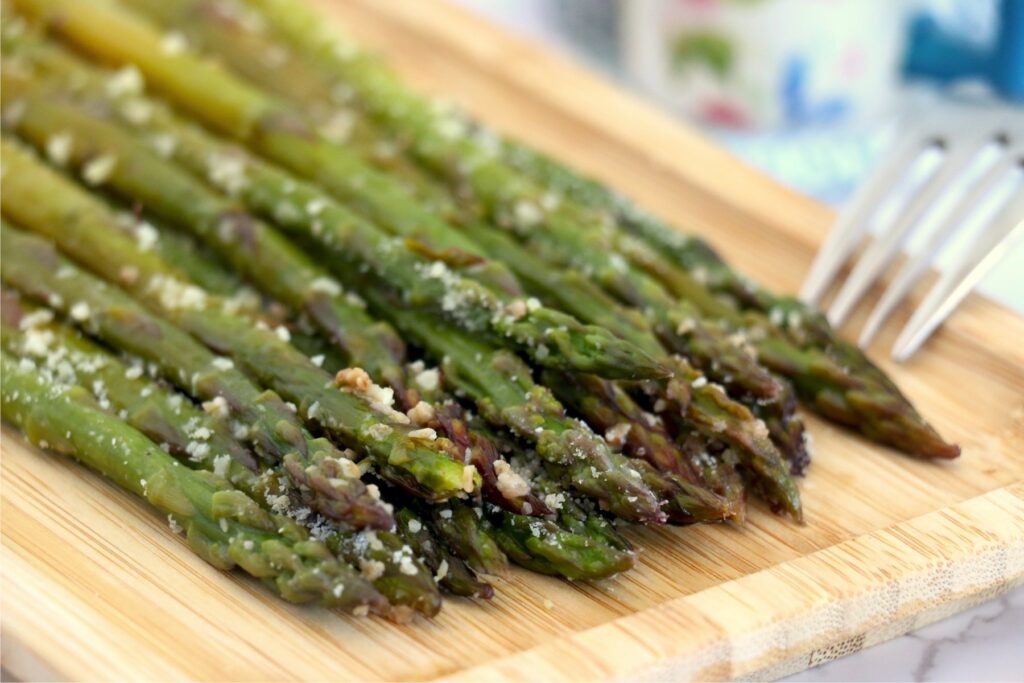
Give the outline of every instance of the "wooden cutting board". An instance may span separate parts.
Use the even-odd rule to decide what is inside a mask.
[[[745,525],[638,531],[632,535],[641,551],[635,571],[596,585],[573,584],[514,570],[494,580],[499,596],[488,605],[450,599],[439,619],[404,626],[286,605],[248,579],[215,571],[192,555],[158,515],[83,468],[32,449],[5,426],[3,433],[3,667],[15,676],[87,679],[562,679],[771,677],[799,670],[883,640],[972,605],[1024,581],[1024,319],[975,295],[910,363],[896,367],[883,361],[896,324],[880,340],[874,354],[942,433],[963,445],[963,458],[951,464],[931,464],[907,459],[812,418],[816,460],[802,486],[808,523],[797,527],[756,508]],[[704,234],[743,271],[780,290],[794,290],[832,219],[827,209],[768,180],[684,126],[581,69],[445,3],[392,0],[317,0],[360,39],[386,53],[407,77],[429,91],[446,93],[501,129],[515,134],[608,181],[681,227]]]

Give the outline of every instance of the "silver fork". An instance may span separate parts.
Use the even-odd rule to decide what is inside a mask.
[[[987,201],[1009,189],[1008,196],[970,245],[940,277],[898,336],[891,353],[893,358],[901,361],[910,357],[992,267],[1016,246],[1024,243],[1024,187],[1021,182],[1024,165],[1024,112],[1007,108],[984,112],[961,107],[928,116],[923,122],[903,127],[900,143],[868,180],[836,222],[815,259],[801,289],[800,299],[817,305],[850,256],[864,240],[878,210],[930,155],[940,157],[928,175],[911,189],[896,214],[865,249],[827,311],[828,320],[837,327],[843,324],[867,291],[890,266],[915,230],[923,230],[923,248],[900,267],[868,318],[858,341],[862,347],[870,343],[891,313],[928,271],[949,239],[981,211]],[[937,213],[944,198],[952,205]],[[995,157],[986,166],[983,161]]]

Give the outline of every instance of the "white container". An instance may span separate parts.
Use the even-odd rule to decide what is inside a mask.
[[[693,119],[717,126],[748,131],[871,121],[893,107],[905,28],[905,3],[901,0],[620,0],[621,49],[628,76],[655,97]]]

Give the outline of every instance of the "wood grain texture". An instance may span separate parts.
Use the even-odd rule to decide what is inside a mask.
[[[402,626],[287,605],[246,579],[217,572],[196,558],[146,506],[81,467],[30,448],[6,426],[2,435],[3,667],[25,678],[261,680],[276,679],[480,679],[716,678],[787,673],[904,632],[1019,583],[1024,569],[1024,320],[992,302],[972,296],[913,362],[898,367],[882,362],[940,430],[965,448],[961,460],[940,466],[903,458],[813,418],[809,423],[817,444],[814,464],[802,486],[808,523],[797,527],[756,509],[742,528],[639,529],[632,535],[642,549],[636,571],[596,585],[571,584],[514,570],[494,581],[499,595],[490,605],[450,599],[437,621]],[[443,3],[393,0],[316,0],[363,41],[383,51],[406,76],[428,91],[445,93],[487,120],[612,183],[670,221],[707,236],[735,265],[774,288],[794,290],[832,217],[826,209],[769,181],[685,127],[581,69]],[[878,350],[894,338],[883,333]]]

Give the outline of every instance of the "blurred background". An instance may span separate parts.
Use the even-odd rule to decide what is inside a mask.
[[[661,0],[455,0],[511,29],[569,54],[696,125],[745,160],[785,184],[838,208],[848,199],[892,143],[900,123],[939,107],[968,104],[981,110],[1004,108],[1014,116],[1024,118],[1024,0]],[[1024,249],[1017,249],[981,283],[983,292],[1024,313]],[[972,237],[970,228],[948,247],[939,262],[941,268]]]

